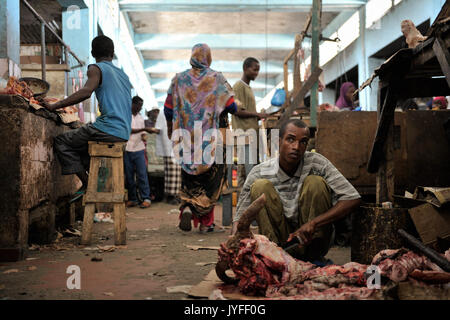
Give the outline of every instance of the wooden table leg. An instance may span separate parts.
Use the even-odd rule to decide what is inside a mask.
[[[90,245],[91,241],[92,233],[93,221],[95,209],[95,205],[94,203],[90,203],[85,205],[84,215],[83,222],[83,226],[81,244],[84,245]]]
[[[115,245],[125,245],[126,243],[126,222],[125,209],[125,205],[126,204],[123,203],[119,204],[114,204],[114,213],[113,217],[114,221],[114,229]]]

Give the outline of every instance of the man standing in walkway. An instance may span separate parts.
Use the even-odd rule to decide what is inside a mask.
[[[174,156],[172,148],[172,141],[168,137],[168,132],[166,119],[164,113],[160,112],[156,120],[155,129],[159,130],[159,134],[157,135],[156,146],[156,155],[164,158],[164,188],[165,200],[168,204],[175,205],[180,204],[179,193],[181,186],[181,166],[177,162]]]
[[[245,135],[245,146],[244,148],[245,156],[242,152],[238,153],[238,158],[245,158],[245,164],[238,164],[237,168],[238,178],[238,187],[242,188],[249,172],[258,162],[258,139],[259,129],[258,120],[266,117],[265,114],[256,112],[256,102],[254,94],[250,86],[250,82],[255,80],[258,75],[260,67],[258,60],[252,57],[245,58],[243,65],[243,73],[242,77],[233,87],[235,100],[238,107],[239,115],[232,115],[232,126],[234,130],[240,129],[248,133],[246,134],[241,131],[240,135]],[[251,130],[255,131],[256,135],[250,135]],[[242,139],[238,139],[238,144],[239,144]],[[252,144],[255,148],[249,148]],[[240,146],[238,146],[238,150],[242,150]]]
[[[135,95],[132,100],[131,113],[132,111],[131,133],[124,155],[124,164],[126,183],[126,187],[128,191],[128,196],[127,207],[132,207],[139,204],[137,196],[137,185],[142,201],[140,205],[141,208],[148,208],[151,204],[151,198],[147,172],[147,168],[145,160],[145,156],[146,148],[143,139],[144,132],[153,133],[158,133],[159,131],[153,128],[145,127],[144,120],[140,114],[143,104],[143,99]]]

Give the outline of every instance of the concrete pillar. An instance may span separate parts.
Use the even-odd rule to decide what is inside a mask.
[[[377,111],[378,95],[378,86],[379,80],[377,76],[373,81],[370,87],[366,87],[363,91],[365,91],[369,98],[369,103],[367,111]],[[384,59],[374,58],[370,57],[368,60],[368,68],[369,76],[373,75],[374,70],[378,68],[385,61]]]
[[[319,94],[319,98],[322,97],[319,100],[319,104],[326,103],[328,103],[334,105],[336,101],[335,100],[335,90],[328,88],[324,88],[324,89],[320,95]]]
[[[2,0],[0,3],[0,78],[6,80],[10,76],[20,77],[20,70],[19,66],[20,62],[20,1],[14,0]]]
[[[368,67],[366,45],[366,6],[362,6],[359,10],[359,38],[357,39],[358,45],[357,44],[358,50],[357,56],[358,64],[358,88],[367,80],[370,75],[368,73]],[[370,110],[370,101],[368,91],[364,90],[359,93],[359,106],[361,106],[363,110]]]
[[[94,5],[90,7],[80,7],[75,4],[64,9],[62,16],[63,28],[63,40],[80,59],[86,63],[83,67],[74,69],[70,72],[68,82],[69,80],[69,94],[73,93],[72,85],[74,79],[76,86],[83,87],[87,79],[87,66],[95,61],[91,54],[91,44],[92,40],[97,34],[97,28],[96,19],[94,15]],[[85,122],[92,122],[95,118],[95,99],[93,96],[91,99],[82,103]],[[72,62],[71,68],[72,67],[79,63],[72,58],[68,61]]]

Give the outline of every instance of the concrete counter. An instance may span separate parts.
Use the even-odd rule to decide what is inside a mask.
[[[6,95],[0,95],[0,141],[2,141],[2,149],[0,156],[0,261],[17,261],[25,258],[29,242],[29,226],[36,222],[38,231],[33,240],[40,243],[48,243],[53,240],[55,232],[55,216],[60,213],[57,208],[57,204],[60,198],[72,194],[78,187],[78,180],[74,175],[62,177],[59,164],[53,150],[53,138],[59,134],[72,129],[63,125],[58,125],[53,121],[38,116],[28,111],[29,107],[26,101],[20,96]]]

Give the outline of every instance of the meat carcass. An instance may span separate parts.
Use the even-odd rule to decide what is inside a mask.
[[[419,43],[420,42],[424,41],[428,38],[422,35],[419,30],[415,27],[414,23],[410,20],[403,20],[401,23],[401,31],[405,37],[406,39],[406,43],[408,44],[408,48],[415,48]]]
[[[332,265],[320,268],[313,264],[295,259],[266,237],[262,235],[254,235],[251,239],[241,239],[237,254],[227,248],[226,244],[222,244],[219,253],[219,261],[224,260],[229,261],[229,266],[239,280],[237,284],[243,294],[254,296],[264,296],[269,298],[280,299],[287,297],[294,297],[298,299],[357,299],[365,299],[371,296],[377,290],[365,288],[366,283],[365,274],[368,266],[352,262],[342,266]]]
[[[238,232],[225,243],[221,244],[219,251],[219,261],[216,266],[216,274],[226,283],[237,284],[242,293],[252,296],[264,296],[271,299],[380,299],[383,294],[382,290],[372,289],[367,288],[366,272],[369,266],[353,262],[341,266],[337,265],[331,265],[320,268],[310,263],[295,259],[266,237],[262,235],[254,235],[250,230],[250,225],[266,201],[263,195],[254,202],[244,213],[238,223]],[[383,250],[374,257],[372,264],[378,266],[382,275],[396,282],[405,281],[409,276],[424,281],[432,279],[433,283],[445,283],[449,276],[427,258],[402,248],[394,250]],[[225,274],[226,269],[231,269],[237,278],[232,279]]]
[[[409,275],[415,270],[430,270],[440,272],[444,272],[440,267],[433,263],[427,258],[402,248],[403,249],[389,250],[391,249],[384,250],[375,255],[372,262],[373,265],[377,265],[380,269],[381,275],[386,277],[395,282],[400,282],[406,280]]]
[[[282,297],[299,295],[306,296],[305,288],[309,288],[307,293],[314,297],[315,292],[325,291],[331,288],[341,289],[337,292],[332,290],[325,294],[336,294],[345,297],[343,285],[366,285],[364,276],[367,266],[355,263],[349,263],[343,266],[330,266],[318,268],[313,264],[296,259],[291,256],[280,247],[263,235],[254,235],[250,230],[250,225],[265,202],[264,194],[253,203],[243,214],[238,224],[237,233],[225,243],[221,244],[219,251],[219,261],[216,266],[216,274],[226,283],[237,283],[240,289],[244,294],[271,297]],[[225,274],[226,269],[231,269],[237,277],[233,280]],[[356,293],[361,291],[350,289]]]
[[[219,252],[219,259],[229,260],[229,266],[239,279],[238,285],[243,293],[251,295],[266,295],[267,287],[277,288],[284,286],[294,285],[305,280],[305,272],[315,267],[315,265],[295,259],[263,235],[253,235],[252,239],[241,239],[239,249],[235,255],[225,244],[221,244]],[[234,258],[229,259],[230,256]]]

